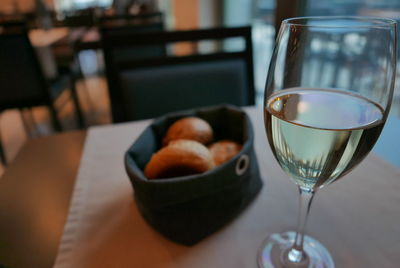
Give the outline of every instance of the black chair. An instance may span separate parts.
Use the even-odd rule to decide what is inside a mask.
[[[58,14],[53,13],[53,25],[57,27],[90,27],[95,26],[96,22],[96,18],[95,11],[93,8],[88,8],[82,10],[70,12],[66,12]]]
[[[238,27],[236,28],[219,28],[202,30],[144,33],[128,35],[112,36],[103,35],[103,45],[113,121],[118,122],[155,117],[172,111],[226,103],[241,106],[254,104],[254,90],[251,27]],[[164,45],[181,42],[196,42],[204,40],[217,40],[217,47],[223,47],[220,41],[230,38],[240,38],[245,41],[245,47],[242,51],[236,52],[221,51],[205,54],[200,54],[184,56],[172,56],[154,57],[142,59],[116,60],[114,52],[123,49],[134,49],[139,46]]]
[[[22,22],[19,27],[15,25],[11,27],[0,25],[1,32],[0,37],[0,89],[0,111],[11,109],[21,109],[44,105],[49,108],[51,119],[56,131],[63,130],[57,115],[57,111],[54,102],[60,96],[64,89],[69,88],[71,96],[77,112],[80,113],[80,108],[75,90],[75,83],[68,77],[50,81],[46,79],[34,49],[31,44],[25,26]]]
[[[53,55],[59,76],[69,77],[72,89],[71,93],[74,94],[73,99],[74,103],[77,108],[76,111],[77,123],[79,128],[84,128],[86,125],[85,119],[79,107],[80,106],[78,101],[77,92],[75,87],[76,83],[79,79],[83,79],[84,77],[79,61],[79,52],[76,47],[84,33],[86,32],[86,28],[80,27],[75,28],[71,26],[70,30],[70,34],[64,38],[59,40],[51,45],[51,51]],[[87,90],[83,82],[82,86]]]
[[[163,14],[159,12],[153,13],[135,15],[121,15],[100,17],[99,22],[100,30],[102,38],[118,37],[123,38],[140,33],[155,32],[161,32],[165,30],[163,19]],[[114,61],[122,61],[159,56],[166,56],[166,49],[164,44],[148,44],[150,45],[137,46],[133,49],[126,47],[120,47],[112,51]]]
[[[163,22],[164,18],[164,16],[162,12],[151,12],[149,13],[144,13],[133,15],[129,14],[119,15],[112,15],[102,16],[98,19],[100,27],[125,27],[137,24],[145,24],[158,23]]]

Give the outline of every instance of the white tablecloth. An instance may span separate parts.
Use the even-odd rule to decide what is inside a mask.
[[[123,156],[126,150],[149,123],[148,121],[91,128],[88,134],[67,220],[54,267],[130,267],[219,268],[224,267],[251,268],[256,267],[256,254],[261,242],[268,233],[284,231],[294,228],[296,221],[298,193],[294,185],[279,168],[268,147],[263,127],[262,112],[260,108],[247,109],[253,121],[256,137],[256,151],[265,183],[262,191],[250,207],[231,223],[194,246],[188,247],[176,244],[163,237],[146,224],[138,212],[132,196],[133,191],[124,169]],[[400,262],[400,171],[372,154],[354,172],[317,193],[308,226],[307,232],[324,244],[331,252],[337,267],[397,267]]]

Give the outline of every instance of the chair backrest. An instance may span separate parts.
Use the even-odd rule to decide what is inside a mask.
[[[0,110],[11,108],[17,108],[48,104],[51,98],[48,89],[39,61],[31,44],[25,27],[19,28],[14,24],[10,29],[8,26],[0,25],[3,30],[0,34]]]
[[[85,9],[77,11],[71,12],[67,12],[63,14],[59,14],[59,15],[62,19],[57,18],[57,14],[53,14],[53,22],[54,26],[61,27],[90,27],[95,25],[96,23],[96,17],[95,12],[93,8],[87,8],[89,9]]]
[[[102,37],[108,39],[111,37],[120,37],[122,38],[140,33],[155,32],[159,32],[164,31],[163,13],[157,12],[156,13],[152,13],[137,15],[118,15],[101,17],[99,21],[100,29]],[[164,45],[154,44],[156,45],[137,46],[133,49],[129,47],[119,47],[112,50],[114,61],[128,60],[158,56],[165,56],[166,52]]]
[[[227,103],[240,106],[254,105],[254,90],[251,27],[238,27],[236,28],[219,28],[202,30],[144,33],[127,36],[109,36],[103,39],[103,44],[112,112],[114,122],[128,121],[154,117],[173,111]],[[195,42],[205,40],[214,40],[221,41],[230,38],[243,38],[246,47],[241,51],[237,52],[222,51],[205,54],[200,54],[185,56],[169,56],[123,61],[115,61],[112,51],[122,48],[133,48],[137,46],[164,45],[180,42]]]
[[[150,13],[145,13],[134,15],[127,14],[123,15],[113,15],[103,16],[99,18],[99,23],[101,27],[124,27],[135,24],[151,23],[162,22],[164,18],[163,13],[161,12],[152,12]]]
[[[27,31],[27,23],[22,19],[7,19],[3,20],[0,20],[0,34],[20,33],[26,31]]]
[[[151,22],[149,23],[140,23],[120,25],[113,25],[103,26],[100,28],[101,30],[102,39],[107,39],[107,40],[111,37],[121,37],[121,38],[141,33],[154,32],[159,32],[164,31],[164,24],[161,22]],[[113,58],[114,61],[131,60],[141,58],[145,58],[155,56],[165,56],[166,53],[165,46],[165,45],[155,44],[151,45],[137,46],[133,49],[129,47],[119,47],[112,50]]]

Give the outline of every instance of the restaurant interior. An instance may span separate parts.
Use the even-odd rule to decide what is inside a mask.
[[[265,81],[275,37],[276,29],[284,18],[305,15],[353,15],[390,17],[395,19],[399,18],[400,5],[395,1],[384,1],[379,4],[369,1],[358,0],[354,1],[296,1],[297,5],[289,5],[287,1],[259,0],[244,1],[174,0],[159,1],[151,0],[133,1],[87,0],[52,0],[48,1],[12,0],[2,0],[0,7],[0,19],[4,28],[10,22],[22,21],[25,25],[31,44],[34,49],[46,82],[58,92],[52,92],[57,111],[58,127],[54,126],[48,107],[41,105],[22,105],[18,104],[14,107],[5,104],[2,110],[0,123],[3,160],[1,167],[2,173],[7,163],[11,163],[28,139],[53,134],[60,131],[67,131],[86,128],[96,125],[115,123],[112,117],[108,87],[114,82],[105,70],[104,49],[101,45],[101,28],[136,28],[139,23],[152,24],[154,28],[149,27],[149,31],[161,30],[172,31],[227,27],[251,26],[252,50],[252,67],[254,90],[254,104],[262,106]],[[217,47],[205,41],[196,43],[170,44],[167,53],[177,55],[183,55],[193,53],[206,53]],[[241,46],[240,42],[224,42],[224,49],[234,50]],[[386,145],[378,146],[378,152],[385,152]],[[395,104],[393,112],[397,117],[399,113]],[[399,93],[395,94],[395,102],[399,97]],[[400,164],[397,160],[390,160],[396,164]],[[72,93],[68,90],[68,86],[73,88]],[[394,136],[392,131],[387,136]]]
[[[51,163],[43,163],[51,160],[56,138],[65,142],[55,163],[62,163],[60,155],[72,147],[71,154],[66,153],[64,169],[73,182],[62,182],[55,186],[48,182],[44,183],[48,196],[30,212],[49,209],[30,231],[27,245],[11,253],[18,246],[2,242],[2,235],[13,229],[10,221],[0,225],[0,268],[3,261],[24,267],[36,253],[32,250],[40,238],[35,235],[49,233],[44,248],[38,249],[37,259],[32,259],[33,264],[46,264],[38,267],[74,267],[55,255],[64,249],[58,247],[61,237],[70,242],[63,232],[72,195],[79,195],[82,184],[73,189],[76,176],[83,177],[79,167],[90,162],[80,162],[80,157],[95,139],[87,133],[112,126],[115,140],[119,137],[118,129],[131,130],[136,138],[140,132],[128,126],[133,122],[141,130],[153,119],[178,111],[223,104],[254,108],[262,117],[266,79],[280,25],[287,18],[305,16],[361,16],[390,18],[400,22],[400,2],[396,0],[224,0],[0,0],[0,183],[5,176],[5,187],[0,192],[6,202],[0,206],[0,221],[15,209],[8,202],[13,198],[5,193],[12,188],[10,178],[29,173],[21,163],[36,163],[41,156],[40,145],[47,150],[40,165],[27,165],[33,168],[32,174],[39,177],[43,166],[49,167],[48,174],[53,174]],[[385,166],[389,168],[391,178],[396,178],[400,165],[400,68],[398,68],[391,110],[381,136],[374,148],[372,159],[379,163],[379,169],[372,164],[357,176],[375,172],[378,176]],[[169,244],[148,233],[137,241],[151,240],[152,252],[162,252],[159,262],[179,259],[180,266],[135,266],[140,267],[190,267],[185,265],[198,262],[213,246],[196,248],[193,259],[181,257],[190,250]],[[322,53],[309,66],[313,74],[309,81],[323,80],[327,83],[339,79],[348,87],[352,87],[352,72],[345,70],[333,71],[336,63],[330,54]],[[255,234],[261,227],[245,219],[238,229],[248,226],[244,232],[254,236],[238,248],[243,249],[259,238]],[[122,231],[114,231],[117,236],[109,241],[91,241],[115,246],[118,239],[127,243]],[[109,267],[106,258],[98,258],[85,267]],[[266,140],[263,121],[256,121],[255,132]],[[57,199],[64,214],[52,213],[60,208],[50,208],[47,200]],[[99,256],[127,250],[110,246],[111,249],[95,252]],[[347,264],[356,263],[344,250],[337,250],[338,260],[345,255]],[[24,240],[22,231],[21,236],[9,234],[8,240],[18,243]],[[112,150],[112,144],[101,143],[100,134],[97,141],[103,151]],[[268,199],[272,207],[276,205],[271,198],[289,197],[272,192]],[[40,196],[39,191],[29,195],[21,189],[21,195],[26,194],[27,200]],[[390,265],[399,260],[393,252],[389,252]],[[54,226],[48,223],[44,216],[55,216]],[[398,221],[398,216],[389,216],[383,222]],[[343,208],[348,199],[336,196]],[[229,240],[221,235],[218,242],[227,245]],[[103,206],[109,211],[118,210],[104,202]],[[137,245],[136,257],[146,252]],[[25,222],[26,217],[15,214],[19,222]],[[12,258],[26,254],[29,258],[18,260]],[[137,265],[152,263],[149,257]],[[220,267],[210,261],[210,266],[191,266],[196,267]],[[164,246],[171,247],[171,252],[163,253]],[[333,221],[339,224],[341,220],[332,216]],[[368,245],[358,240],[360,248]],[[251,267],[237,262],[237,267]],[[353,221],[364,222],[365,218],[361,217]],[[321,226],[330,227],[327,219]],[[286,221],[286,216],[278,216],[279,220]],[[385,235],[385,240],[398,245]],[[363,40],[351,40],[357,45]],[[94,194],[108,196],[103,191]],[[146,230],[143,224],[137,230]],[[52,185],[57,189],[50,194]],[[341,232],[336,239],[345,237]],[[364,256],[360,249],[357,256]],[[79,146],[71,141],[79,140]],[[368,267],[355,265],[347,267]],[[353,215],[349,207],[348,215]],[[358,231],[365,231],[361,226]]]

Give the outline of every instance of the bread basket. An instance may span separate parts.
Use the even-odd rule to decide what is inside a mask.
[[[226,105],[172,113],[156,119],[145,130],[127,151],[125,155],[125,164],[126,170],[134,189],[134,199],[141,214],[144,218],[154,229],[175,242],[187,245],[193,245],[230,222],[250,204],[262,187],[262,183],[253,146],[254,135],[250,120],[244,111],[236,107]],[[151,157],[161,146],[162,138],[171,124],[177,120],[188,116],[197,116],[207,121],[213,127],[215,139],[231,139],[243,144],[242,150],[233,158],[220,166],[201,174],[157,180],[148,180],[143,173],[144,167]]]

